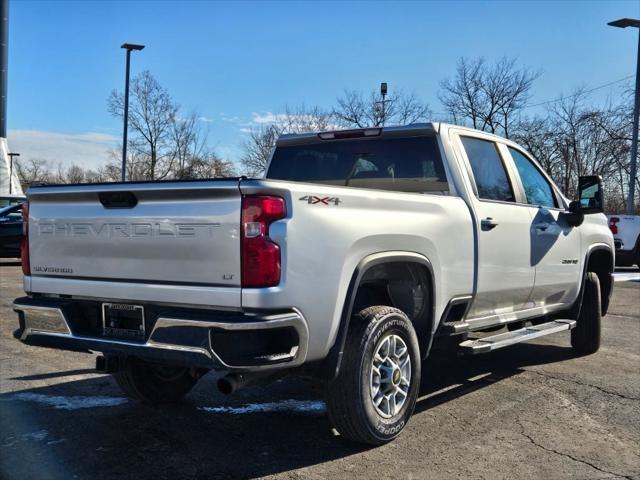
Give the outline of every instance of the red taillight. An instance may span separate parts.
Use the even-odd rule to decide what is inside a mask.
[[[620,220],[620,218],[618,217],[611,217],[609,220],[609,227],[611,231],[614,235],[618,233],[618,229],[617,224]]]
[[[280,282],[281,270],[281,264],[280,247],[269,238],[269,227],[272,222],[286,217],[286,208],[284,199],[272,196],[247,196],[242,198],[242,216],[241,220],[242,240],[242,286],[255,288],[275,286]]]
[[[24,275],[30,275],[29,243],[28,234],[29,210],[28,202],[24,202],[22,206],[22,216],[23,224],[22,222],[23,234],[20,243],[20,249],[22,269]]]

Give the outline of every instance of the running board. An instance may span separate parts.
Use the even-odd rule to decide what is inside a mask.
[[[485,337],[483,338],[466,340],[459,345],[462,353],[471,354],[476,354],[485,353],[515,344],[531,340],[540,337],[572,329],[576,326],[576,320],[556,320],[550,322],[520,329],[513,331]]]

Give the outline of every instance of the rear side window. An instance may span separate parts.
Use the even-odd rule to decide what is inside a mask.
[[[550,184],[534,164],[525,156],[520,152],[510,147],[508,147],[523,184],[527,200],[529,204],[551,208],[558,207]]]
[[[266,177],[272,179],[317,183],[331,185],[419,193],[449,193],[449,188],[439,149],[435,136],[386,138],[329,141],[305,145],[284,146],[276,148]]]
[[[497,149],[497,145],[493,142],[470,137],[461,137],[473,174],[479,198],[484,199],[515,202],[514,194],[501,158]]]

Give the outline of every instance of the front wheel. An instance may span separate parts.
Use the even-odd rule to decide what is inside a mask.
[[[571,332],[571,344],[575,352],[580,355],[587,355],[597,352],[600,346],[601,338],[601,295],[599,278],[595,272],[586,272],[585,282],[582,303],[576,326]]]
[[[413,413],[420,385],[421,365],[417,336],[409,318],[400,310],[386,306],[367,307],[352,318],[339,374],[327,387],[326,397],[329,417],[334,426],[344,437],[354,441],[375,445],[387,443],[399,435]]]
[[[129,397],[144,403],[152,404],[176,402],[186,396],[197,382],[202,373],[185,367],[169,366],[154,364],[133,358],[128,358],[122,370],[114,374],[114,379],[123,392]]]

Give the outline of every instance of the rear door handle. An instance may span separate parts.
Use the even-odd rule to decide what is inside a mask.
[[[490,217],[485,218],[487,219],[482,219],[481,222],[481,227],[483,231],[487,231],[491,230],[497,226],[499,222],[497,222]]]

